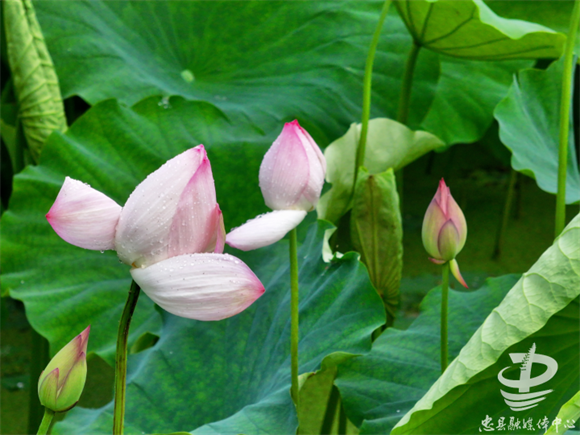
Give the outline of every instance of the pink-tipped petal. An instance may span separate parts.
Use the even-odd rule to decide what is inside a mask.
[[[433,258],[429,258],[429,260],[433,263],[438,265],[442,265],[446,263],[446,261]]]
[[[184,254],[205,252],[215,250],[216,234],[221,212],[216,203],[215,187],[210,162],[205,156],[199,167],[182,192],[172,224],[169,235],[169,243],[168,258]]]
[[[261,282],[245,263],[233,256],[226,254],[205,253],[176,256],[144,268],[131,269],[131,273],[135,281],[152,300],[168,312],[178,316],[205,321],[220,320],[236,315],[251,305],[265,290]]]
[[[301,210],[278,210],[258,216],[258,217],[249,221],[227,234],[226,239],[226,243],[231,246],[244,251],[256,249],[273,244],[281,239],[291,230],[298,226],[308,212]]]
[[[105,250],[114,249],[114,241],[115,231],[121,212],[121,207],[114,201],[102,193],[79,181],[66,177],[62,187],[54,203],[46,216],[48,221],[56,233],[64,240],[69,243],[82,248],[94,250]]]
[[[457,229],[459,236],[458,244],[457,249],[457,254],[461,251],[465,244],[467,235],[467,227],[466,220],[462,211],[454,199],[451,195],[449,195],[447,205],[447,214],[448,218],[452,220],[454,224]]]
[[[282,132],[265,155],[261,165],[259,177],[260,185],[266,204],[274,210],[288,210],[288,209],[309,211],[313,209],[319,199],[325,176],[326,166],[324,156],[309,134],[295,121],[286,123]]]
[[[448,199],[450,196],[450,189],[446,185],[444,179],[442,178],[439,183],[438,189],[435,195],[435,199],[441,208],[441,209],[447,217],[447,209]]]
[[[281,133],[266,153],[260,167],[259,178],[259,183],[266,205],[274,210],[289,209],[296,206],[300,206],[299,202],[303,192],[308,183],[309,175],[308,155],[297,132],[297,128],[291,123],[286,123]],[[306,204],[307,209],[311,209],[311,205]]]
[[[202,144],[183,153],[168,161],[156,171],[149,175],[131,194],[120,216],[115,239],[115,246],[121,260],[126,263],[137,267],[146,266],[168,258],[171,252],[177,253],[203,245],[207,235],[207,225],[195,226],[214,210],[215,202],[215,190],[207,156]],[[199,199],[203,199],[203,204],[196,204],[196,200],[191,198],[192,195]],[[182,235],[185,240],[175,242]],[[199,191],[195,190],[199,184]]]
[[[462,276],[460,272],[459,267],[457,261],[454,259],[450,261],[450,269],[453,275],[465,288],[469,288]]]
[[[423,221],[422,232],[422,240],[427,253],[434,258],[440,259],[441,257],[438,246],[438,237],[440,230],[447,220],[438,203],[435,198],[434,198],[429,205]]]
[[[326,171],[326,164],[325,159],[320,149],[306,130],[305,130],[299,125],[297,119],[290,124],[294,124],[297,130],[297,133],[306,151],[309,165],[309,180],[302,194],[301,202],[307,205],[302,206],[306,208],[309,203],[312,210],[318,202],[324,182]]]
[[[88,341],[91,327],[90,325],[81,332],[78,337],[80,337],[80,344],[79,349],[80,347],[80,352],[78,353],[83,353],[86,355],[87,351]]]

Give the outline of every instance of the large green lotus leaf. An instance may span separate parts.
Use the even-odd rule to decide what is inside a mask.
[[[448,145],[459,143],[473,143],[482,138],[493,121],[493,112],[498,103],[507,95],[510,84],[516,71],[532,66],[532,61],[470,61],[441,55],[441,71],[436,95],[428,112],[421,123],[421,129],[431,132]]]
[[[166,313],[160,340],[151,348],[129,358],[126,425],[126,434],[159,433],[181,430],[192,430],[197,434],[294,434],[298,425],[290,393],[290,279],[287,242],[282,242],[270,247],[239,255],[252,269],[264,284],[266,291],[248,310],[232,318],[217,322],[201,322],[178,318]],[[300,285],[300,332],[299,353],[300,373],[318,370],[325,356],[335,352],[358,354],[369,352],[371,345],[370,334],[386,320],[381,300],[369,281],[367,272],[354,252],[331,264],[324,263],[320,256],[323,234],[330,224],[320,222],[312,226],[298,252]],[[72,409],[64,421],[56,426],[55,433],[75,435],[109,433],[112,423],[112,403],[100,409]]]
[[[562,53],[565,40],[565,35],[535,23],[503,18],[497,15],[481,0],[401,0],[396,2],[398,10],[414,38],[421,46],[443,54],[465,58],[483,60],[558,58]]]
[[[441,289],[437,287],[427,294],[420,306],[420,315],[407,330],[387,329],[373,344],[373,348],[368,354],[339,365],[336,383],[340,390],[349,418],[366,434],[388,433],[402,416],[421,398],[440,375],[439,327],[440,323]],[[488,279],[481,288],[473,292],[460,292],[451,290],[449,296],[449,355],[451,359],[457,356],[463,346],[483,322],[493,308],[497,306],[519,278],[515,275],[507,275],[502,277]]]
[[[508,95],[497,106],[494,114],[500,125],[500,139],[512,152],[512,168],[534,178],[541,189],[550,193],[557,193],[560,104],[561,98],[561,84],[563,68],[563,59],[551,64],[547,70],[527,69],[519,73],[514,79]],[[574,143],[573,127],[571,122],[568,157],[566,189],[566,203],[573,203],[580,200],[580,176]]]
[[[546,1],[527,1],[515,2],[511,0],[493,0],[486,2],[491,9],[497,14],[503,17],[508,18],[522,20],[537,23],[562,33],[567,34],[569,30],[570,20],[574,4],[574,0]],[[580,48],[580,35],[577,35],[575,46],[577,50]]]
[[[359,118],[365,59],[380,12],[381,3],[373,1],[264,2],[180,1],[148,2],[104,1],[43,1],[37,3],[37,12],[60,78],[63,93],[66,97],[77,94],[92,104],[107,98],[117,98],[130,105],[149,95],[180,95],[187,99],[206,101],[220,108],[233,122],[250,123],[259,131],[279,130],[281,122],[297,118],[322,146],[344,133],[348,125]],[[443,130],[448,143],[471,142],[479,139],[491,121],[492,109],[507,92],[513,72],[522,67],[519,62],[502,64],[493,62],[482,69],[479,64],[465,63],[453,72],[457,62],[449,63],[443,58],[441,68],[446,74],[441,80],[445,90],[437,93],[442,101],[433,108],[437,133]],[[396,117],[405,61],[411,46],[411,36],[393,7],[384,24],[376,55],[373,80],[372,116]],[[416,130],[430,109],[438,84],[440,61],[437,54],[428,50],[421,50],[414,73],[409,125]],[[461,87],[456,91],[457,77],[462,82],[473,76],[478,86]],[[504,88],[499,98],[487,88]],[[479,136],[466,135],[465,130],[480,132]],[[437,124],[438,120],[454,120]],[[486,108],[483,118],[481,106]]]
[[[227,227],[241,223],[265,208],[258,185],[258,167],[268,144],[256,142],[264,137],[251,132],[252,146],[248,146],[248,128],[243,125],[232,126],[217,109],[206,103],[190,102],[175,97],[160,107],[158,98],[150,98],[131,108],[121,106],[112,100],[95,105],[64,134],[55,133],[48,140],[39,166],[27,168],[16,177],[9,209],[2,217],[2,288],[9,289],[12,296],[24,302],[29,320],[35,329],[50,340],[54,352],[89,324],[93,324],[89,349],[113,362],[117,324],[130,284],[129,269],[120,263],[113,252],[102,253],[80,249],[68,244],[58,237],[45,218],[66,176],[80,180],[103,192],[122,205],[136,186],[148,175],[169,159],[187,149],[202,143],[206,145],[214,174],[218,196]],[[151,302],[143,298],[133,321],[132,340],[147,329],[154,332],[160,327],[160,320]]]
[[[312,120],[312,126],[329,133],[359,117],[365,59],[382,6],[378,2],[354,1],[347,2],[213,1],[77,1],[73,2],[37,1],[38,15],[55,62],[65,96],[77,94],[92,104],[113,97],[130,104],[152,95],[177,95],[214,104],[229,115],[237,114],[238,122],[252,122],[264,131],[270,124],[296,117]],[[384,28],[393,32],[391,41],[382,41],[376,67],[382,71],[374,95],[376,109],[395,112],[404,63],[410,42],[403,24],[394,14]],[[436,57],[424,55],[426,61],[419,65],[415,108],[424,114],[432,98],[438,74]],[[386,62],[396,67],[382,67]]]
[[[370,119],[368,132],[365,159],[362,166],[366,167],[370,174],[379,174],[391,168],[395,170],[400,169],[431,150],[445,146],[443,142],[432,134],[422,131],[413,131],[401,123],[385,118]],[[325,149],[325,155],[327,166],[326,180],[332,184],[332,188],[322,196],[317,206],[318,217],[336,223],[352,206],[352,194],[356,151],[360,135],[361,124],[352,124],[346,134],[336,140]]]
[[[570,223],[554,243],[522,277],[486,319],[445,372],[393,429],[392,434],[422,434],[477,433],[488,416],[496,422],[502,416],[509,422],[509,417],[515,415],[523,421],[531,418],[534,423],[546,416],[552,421],[561,406],[577,392],[580,372],[580,356],[577,349],[580,344],[579,297],[580,287],[580,213]],[[504,377],[513,380],[524,379],[525,374],[519,370],[531,370],[528,374],[532,381],[548,369],[529,357],[530,364],[514,364],[522,361],[511,360],[514,353],[524,357],[528,352],[549,357],[557,362],[557,371],[551,379],[527,391],[521,383],[518,389],[500,384],[498,374],[503,368],[509,368]],[[536,393],[540,391],[554,390],[543,395],[544,399],[534,408],[514,411],[509,408],[500,394],[500,388],[509,394]],[[529,433],[525,427],[509,433]]]

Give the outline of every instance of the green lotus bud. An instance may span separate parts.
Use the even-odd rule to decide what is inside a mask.
[[[467,288],[467,286],[460,273],[458,265],[455,258],[462,249],[465,243],[467,234],[467,227],[465,218],[462,211],[450,193],[450,189],[446,185],[443,179],[441,179],[436,193],[428,208],[424,218],[422,230],[422,238],[425,249],[431,256],[430,260],[438,264],[450,262],[451,271],[458,281]]]
[[[57,412],[63,412],[68,410],[75,406],[79,399],[83,390],[85,384],[87,371],[86,356],[90,325],[84,331],[73,339],[54,356],[40,376],[38,386],[38,392],[40,401],[42,405],[51,410]]]

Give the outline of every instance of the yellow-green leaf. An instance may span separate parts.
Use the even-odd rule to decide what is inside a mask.
[[[46,138],[55,130],[66,131],[66,120],[57,78],[52,61],[45,44],[32,4],[30,0],[5,0],[3,4],[4,20],[6,35],[8,56],[19,107],[18,115],[22,123],[27,142],[34,160],[37,162]]]
[[[458,57],[482,60],[557,58],[562,54],[565,35],[538,24],[519,20],[503,18],[497,15],[481,0],[398,0],[396,4],[399,12],[416,42],[421,46],[440,53]]]
[[[371,281],[383,300],[389,315],[388,320],[392,320],[398,304],[399,288],[402,271],[402,257],[403,251],[402,242],[403,230],[394,171],[390,169],[377,175],[370,174],[365,168],[361,168],[359,174],[355,190],[354,201],[350,222],[351,228],[351,240],[356,250],[361,253],[361,259],[368,269]]]

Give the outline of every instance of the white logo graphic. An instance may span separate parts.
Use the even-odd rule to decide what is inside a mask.
[[[523,411],[537,406],[553,389],[535,392],[530,392],[530,388],[538,386],[547,382],[555,375],[558,369],[558,364],[553,358],[543,355],[535,353],[536,347],[535,342],[528,353],[510,353],[510,358],[514,364],[521,364],[520,371],[520,377],[517,381],[503,377],[503,373],[511,367],[507,367],[501,370],[498,375],[498,379],[504,386],[518,389],[518,393],[511,393],[500,390],[504,398],[506,403],[512,411]],[[532,366],[535,362],[546,366],[544,373],[535,377],[531,377]]]

